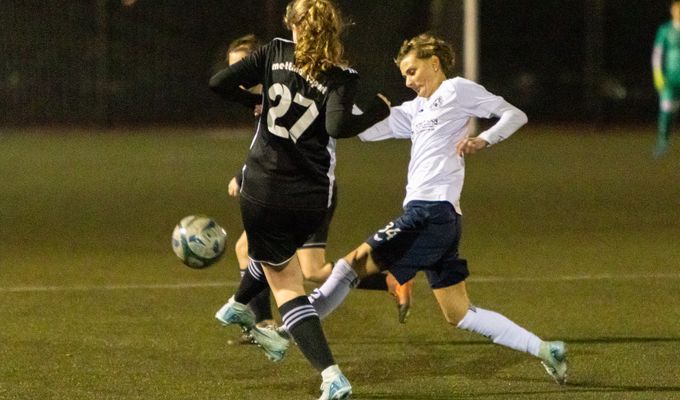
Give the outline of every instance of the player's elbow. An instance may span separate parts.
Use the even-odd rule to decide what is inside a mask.
[[[329,136],[336,139],[342,138],[346,138],[354,136],[361,132],[354,128],[349,118],[327,118],[326,125],[326,129]]]
[[[214,92],[219,92],[221,80],[218,75],[213,75],[215,76],[211,77],[208,83],[209,88]]]
[[[516,118],[518,123],[520,127],[526,125],[528,122],[528,116],[524,112],[519,109],[516,109]]]

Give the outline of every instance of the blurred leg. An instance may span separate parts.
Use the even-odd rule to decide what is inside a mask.
[[[331,272],[332,268],[332,264],[326,262],[326,249],[323,247],[311,247],[307,248],[302,248],[297,250],[297,254],[303,274],[306,280],[321,284],[327,279]]]

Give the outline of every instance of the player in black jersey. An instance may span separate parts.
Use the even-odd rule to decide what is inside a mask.
[[[335,139],[354,136],[389,115],[389,102],[383,97],[374,97],[361,115],[352,115],[359,75],[347,67],[343,59],[343,48],[340,38],[343,22],[338,9],[331,0],[295,0],[288,5],[284,20],[293,33],[293,41],[275,39],[240,62],[226,68],[211,78],[210,87],[224,99],[238,102],[250,108],[262,101],[262,115],[244,167],[240,200],[243,223],[248,238],[250,265],[235,295],[215,315],[223,324],[237,324],[251,333],[272,359],[277,360],[285,351],[286,341],[280,342],[277,335],[271,335],[255,326],[252,314],[245,304],[269,284],[276,300],[284,325],[308,360],[322,375],[322,399],[347,399],[351,394],[351,386],[336,364],[326,340],[317,314],[307,298],[303,284],[303,275],[295,252],[323,221],[333,195],[335,159]],[[262,84],[264,96],[255,95],[242,88]]]
[[[326,248],[329,229],[337,203],[337,184],[333,189],[333,195],[330,206],[327,210],[323,223],[317,229],[296,252],[305,280],[321,284],[330,276],[333,264],[326,261]],[[404,323],[409,312],[412,294],[413,280],[401,286],[391,273],[387,272],[362,279],[357,288],[362,289],[387,291],[395,297],[397,301],[399,321]],[[256,325],[261,328],[276,329],[277,325],[273,318],[270,302],[270,290],[264,289],[247,304],[254,313]],[[228,65],[232,65],[242,60],[259,48],[261,44],[257,36],[251,33],[240,37],[231,41],[227,49],[226,61]],[[244,231],[238,239],[234,247],[241,277],[245,274],[249,264],[247,235]],[[228,185],[228,194],[233,197],[238,197],[242,183],[242,171],[240,168]],[[239,339],[241,344],[256,344],[249,333],[243,333]],[[256,116],[260,116],[262,112],[262,104],[257,104],[252,112]],[[262,94],[262,86],[258,85],[247,90],[256,94]]]

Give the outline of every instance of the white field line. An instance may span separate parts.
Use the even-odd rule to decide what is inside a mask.
[[[42,286],[28,286],[0,287],[0,293],[39,292],[82,291],[140,290],[165,290],[222,287],[238,287],[238,281],[219,282],[173,283],[165,284],[122,284],[100,285]],[[651,274],[606,274],[559,276],[527,277],[504,277],[498,276],[472,277],[467,280],[476,283],[528,282],[559,282],[582,281],[617,281],[640,280],[680,280],[680,273],[653,273]]]

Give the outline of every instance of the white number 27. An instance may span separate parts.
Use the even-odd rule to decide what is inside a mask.
[[[298,93],[296,93],[294,100],[289,88],[277,82],[269,88],[268,92],[269,100],[274,101],[280,97],[279,103],[276,106],[269,109],[267,117],[267,123],[269,131],[275,135],[284,138],[289,138],[295,142],[313,122],[319,114],[317,107],[314,101],[305,97]],[[288,111],[293,102],[307,108],[307,109],[291,127],[289,130],[282,126],[276,124],[277,119],[284,116]]]

